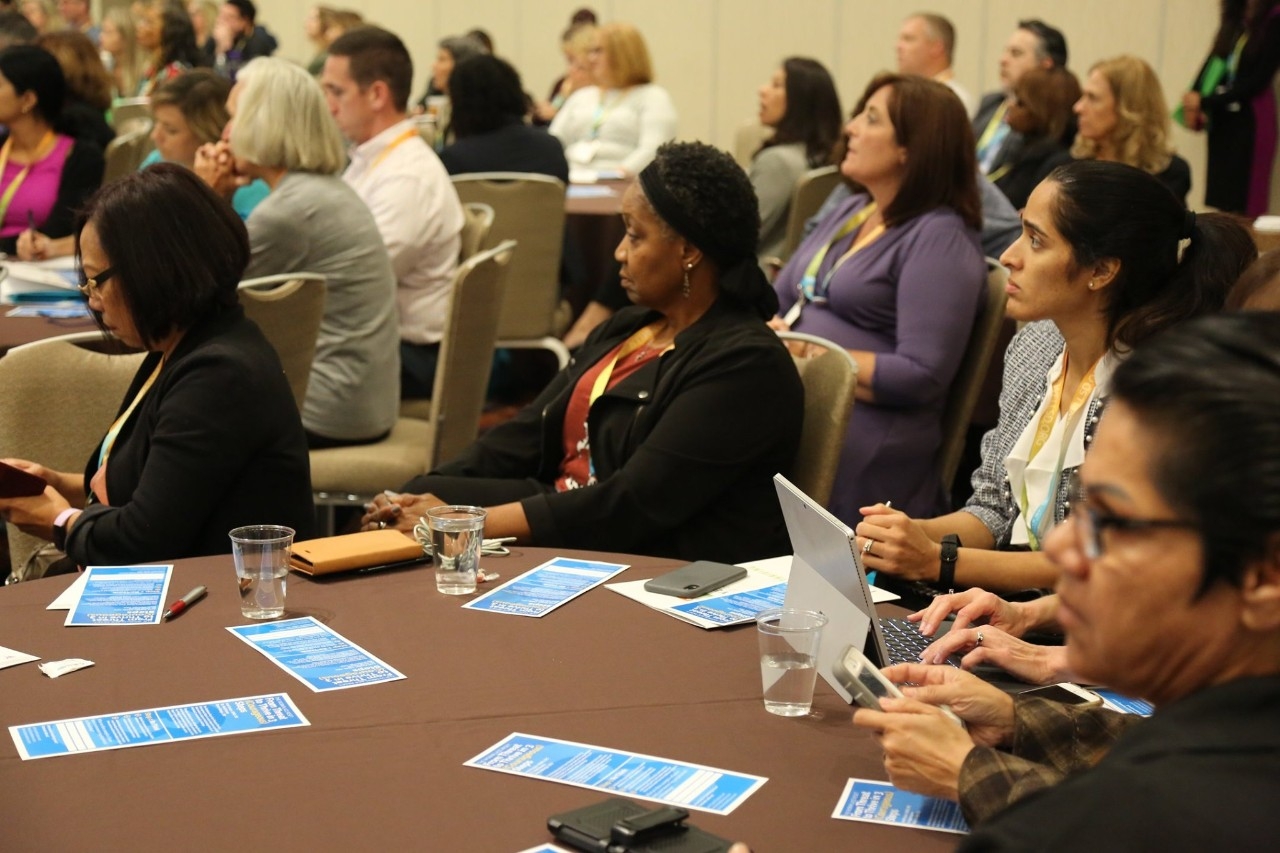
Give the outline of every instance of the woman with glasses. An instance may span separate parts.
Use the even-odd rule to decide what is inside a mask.
[[[237,287],[249,258],[248,236],[240,218],[190,171],[174,164],[161,164],[110,183],[88,201],[76,238],[87,302],[103,330],[147,354],[125,396],[120,411],[82,473],[58,472],[24,460],[5,460],[43,478],[49,484],[40,496],[0,500],[0,515],[27,533],[53,541],[70,558],[63,566],[134,563],[230,552],[229,530],[240,525],[268,522],[289,525],[304,539],[314,528],[306,442],[297,408],[276,352],[238,305]]]
[[[1002,593],[1054,585],[1060,570],[1042,554],[1043,536],[1067,514],[1069,475],[1084,459],[1108,393],[1112,372],[1134,346],[1179,321],[1220,310],[1230,287],[1257,253],[1249,234],[1227,215],[1189,213],[1156,178],[1134,167],[1091,159],[1062,165],[1032,192],[1023,214],[1023,234],[1000,260],[1009,270],[1007,316],[1027,324],[1010,345],[1006,356],[998,425],[982,439],[982,464],[973,476],[974,495],[961,511],[921,521],[882,504],[865,507],[856,531],[866,567],[908,581],[926,581],[943,590],[979,586]]]
[[[618,170],[629,175],[638,174],[654,157],[658,146],[676,136],[677,118],[675,107],[667,91],[653,82],[654,75],[647,46],[638,29],[627,23],[613,22],[599,28],[589,55],[595,84],[578,89],[569,96],[550,124],[549,132],[561,141],[570,165],[598,170]]]
[[[1072,514],[1046,537],[1046,554],[1059,569],[1057,617],[1066,631],[1068,666],[1082,678],[1152,702],[1156,710],[1149,720],[1108,710],[1011,696],[955,668],[908,664],[885,669],[890,680],[921,685],[903,689],[908,698],[884,700],[882,712],[857,711],[854,723],[879,732],[890,777],[898,787],[957,800],[974,830],[961,850],[1075,850],[1087,833],[1091,847],[1106,850],[1270,849],[1279,833],[1280,733],[1274,711],[1280,704],[1280,441],[1280,315],[1261,313],[1198,318],[1141,345],[1114,373],[1108,409],[1079,475]],[[957,727],[933,706],[945,704],[968,724]]]

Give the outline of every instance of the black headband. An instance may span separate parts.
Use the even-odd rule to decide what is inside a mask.
[[[730,267],[742,258],[741,252],[719,242],[710,230],[700,225],[687,214],[684,207],[667,189],[655,160],[647,166],[639,174],[639,182],[654,212],[682,237],[691,242],[722,269]]]

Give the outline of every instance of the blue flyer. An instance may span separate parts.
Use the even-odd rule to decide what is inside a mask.
[[[1124,696],[1112,690],[1093,688],[1094,692],[1103,699],[1104,706],[1117,712],[1148,717],[1153,713],[1154,709],[1152,705],[1144,700]]]
[[[697,599],[686,603],[673,606],[671,610],[717,625],[731,625],[754,620],[759,613],[766,609],[783,606],[787,585],[782,583],[763,588],[714,598]]]
[[[404,679],[404,675],[312,617],[301,617],[266,623],[231,627],[227,629],[314,691],[319,692],[369,685]]]
[[[136,625],[160,623],[173,569],[172,565],[159,566],[91,566],[86,571],[85,584],[76,603],[71,609],[64,624],[68,626]]]
[[[220,736],[311,725],[286,693],[273,694],[104,715],[8,727],[21,759],[25,760]]]
[[[464,607],[468,609],[533,617],[540,617],[625,570],[627,565],[559,557],[551,560],[466,603]]]
[[[555,739],[515,733],[464,764],[469,766],[562,783],[613,794],[630,795],[670,805],[725,815],[730,813],[768,780],[763,777],[734,773],[705,766]]]
[[[963,817],[958,803],[900,790],[888,782],[850,778],[847,783],[834,813],[835,818],[965,834],[970,831]]]

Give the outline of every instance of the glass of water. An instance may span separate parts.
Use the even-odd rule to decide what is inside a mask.
[[[811,708],[817,672],[817,659],[822,629],[829,620],[820,611],[774,608],[758,613],[757,622],[764,704],[767,711],[776,715],[792,717],[808,715]]]
[[[242,616],[253,619],[274,619],[284,615],[287,577],[291,547],[295,532],[292,528],[278,525],[251,525],[234,529],[229,532],[239,588]]]
[[[431,537],[438,592],[450,595],[465,595],[476,592],[480,553],[483,542],[486,510],[480,507],[459,505],[446,505],[428,509],[427,516]]]

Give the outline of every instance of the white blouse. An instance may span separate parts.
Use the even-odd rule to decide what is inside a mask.
[[[562,142],[570,166],[598,169],[620,168],[631,174],[637,174],[652,160],[659,146],[675,137],[677,129],[676,110],[666,90],[654,84],[644,84],[621,90],[603,90],[595,86],[586,87],[573,93],[555,116],[548,131]]]

